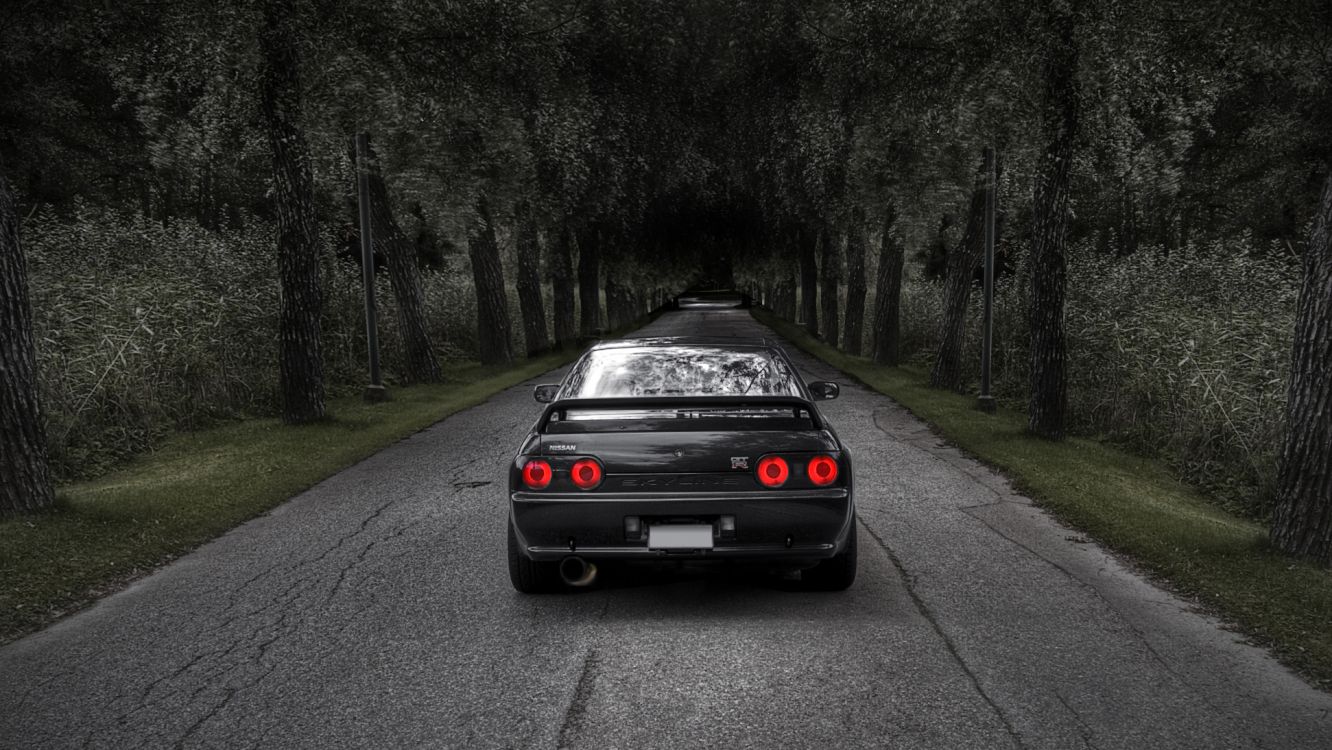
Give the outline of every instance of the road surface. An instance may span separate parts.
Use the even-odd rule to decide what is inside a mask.
[[[802,593],[769,578],[714,574],[655,575],[567,595],[528,598],[510,589],[505,562],[504,469],[539,408],[528,384],[508,390],[380,452],[78,615],[0,650],[0,748],[31,747],[483,747],[1323,748],[1332,748],[1332,697],[1312,689],[1264,655],[1049,518],[990,471],[943,444],[903,409],[788,346],[806,379],[839,379],[842,397],[823,406],[855,455],[861,563],[859,580],[847,593]],[[665,315],[644,333],[769,335],[740,310],[696,309]]]

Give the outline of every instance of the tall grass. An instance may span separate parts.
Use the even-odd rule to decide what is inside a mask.
[[[92,476],[131,454],[148,449],[164,434],[239,416],[273,414],[277,406],[276,334],[279,300],[273,227],[252,217],[241,227],[209,231],[184,218],[169,225],[85,206],[65,217],[39,211],[22,226],[29,258],[43,402],[54,469],[60,479]],[[1080,246],[1070,253],[1067,317],[1070,411],[1075,432],[1095,434],[1169,460],[1181,475],[1233,509],[1260,518],[1271,505],[1277,449],[1283,428],[1285,385],[1299,271],[1293,257],[1241,238],[1174,251],[1144,250],[1127,257],[1108,256]],[[323,259],[325,372],[331,393],[358,389],[365,380],[365,329],[359,265],[328,251]],[[440,271],[423,272],[424,303],[430,334],[443,360],[472,359],[476,348],[476,306],[466,257],[453,254]],[[1019,270],[996,285],[995,394],[1016,406],[1025,404],[1028,372],[1025,275]],[[928,364],[936,351],[943,290],[939,283],[909,279],[902,296],[902,350],[907,358]],[[382,273],[376,286],[385,377],[395,384],[403,367],[394,298]],[[980,299],[976,289],[964,344],[971,372],[978,372]],[[514,353],[523,352],[521,322],[512,288],[510,299]]]
[[[1070,251],[1066,319],[1071,427],[1077,433],[1101,436],[1145,453],[1163,456],[1185,480],[1197,485],[1229,509],[1261,519],[1273,502],[1277,455],[1284,426],[1285,391],[1299,277],[1298,261],[1276,247],[1258,248],[1246,237],[1171,251],[1148,249],[1126,257],[1098,254],[1087,246]],[[1021,271],[996,283],[994,383],[995,395],[1019,407],[1026,404],[1029,372],[1025,274]],[[914,362],[931,363],[938,345],[942,284],[912,279],[903,287],[903,350]],[[974,290],[964,346],[970,371],[979,373],[980,287]]]
[[[62,480],[96,475],[129,455],[148,449],[167,432],[196,428],[227,418],[275,413],[277,405],[277,321],[279,299],[273,226],[253,218],[238,228],[209,231],[184,218],[169,225],[82,205],[69,217],[41,211],[25,221],[22,230],[28,256],[43,405],[54,472]],[[329,253],[323,258],[325,376],[332,394],[364,386],[366,353],[364,317],[359,265]],[[423,275],[427,319],[439,353],[445,359],[465,359],[474,353],[476,312],[470,277],[463,259],[451,257],[447,269]],[[403,369],[394,299],[386,277],[376,283],[385,376],[392,383]]]

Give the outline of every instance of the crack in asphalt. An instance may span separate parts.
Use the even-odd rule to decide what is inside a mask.
[[[203,716],[193,723],[186,731],[173,745],[174,748],[183,748],[187,740],[207,722],[217,715],[234,697],[239,690],[235,688],[227,688],[225,697],[209,711]]]
[[[585,653],[573,694],[564,713],[564,718],[560,726],[557,742],[557,748],[568,747],[570,742],[582,731],[596,678],[600,673],[600,652],[596,645],[589,645]],[[592,621],[597,624],[604,623],[612,602],[612,592],[605,590],[600,610]],[[532,654],[536,652],[538,632],[535,627],[529,633],[527,654]],[[541,610],[534,601],[529,609],[529,624],[535,626]]]
[[[904,587],[915,607],[939,637],[950,655],[966,676],[974,690],[990,708],[1003,725],[1009,737],[1017,748],[1021,749],[1025,747],[1020,733],[1013,725],[1006,714],[985,690],[976,674],[960,653],[955,643],[942,626],[916,590],[914,584],[914,578],[905,568],[896,555],[878,534],[866,524],[859,524],[876,542],[902,577]]]
[[[990,470],[986,469],[981,473],[973,472],[968,464],[976,461],[945,442],[932,445],[924,445],[916,433],[904,437],[895,435],[880,423],[880,416],[888,414],[890,410],[881,406],[872,413],[873,427],[888,437],[898,443],[912,448],[964,475],[976,485],[998,498],[994,503],[982,503],[965,507],[979,507],[1004,503],[1023,505],[1031,504],[1025,497],[1012,491],[1006,479]],[[933,442],[944,440],[932,431],[924,430],[919,434],[928,434]],[[993,486],[996,481],[1003,487],[1003,491]]]
[[[1100,750],[1099,746],[1093,741],[1094,736],[1094,732],[1091,726],[1086,722],[1078,711],[1074,709],[1064,696],[1057,690],[1053,691],[1055,696],[1077,723],[1085,745],[1092,750]]]
[[[595,681],[599,672],[599,653],[595,647],[589,647],[584,656],[583,663],[573,696],[560,729],[558,747],[568,747],[570,742],[581,729],[591,697]]]
[[[128,730],[131,719],[140,712],[181,694],[182,690],[172,689],[153,700],[153,692],[187,674],[198,673],[204,678],[183,702],[189,706],[216,681],[239,669],[256,665],[269,667],[254,679],[241,686],[227,688],[224,697],[186,729],[174,744],[179,746],[225,708],[238,692],[253,687],[274,671],[276,664],[266,664],[267,656],[277,641],[298,631],[304,623],[304,617],[294,614],[291,605],[318,588],[326,577],[318,564],[368,530],[400,497],[384,502],[362,520],[355,529],[342,535],[317,555],[289,565],[275,565],[264,568],[230,590],[226,612],[239,608],[245,591],[266,577],[278,573],[294,574],[298,571],[311,571],[314,575],[296,575],[287,587],[259,608],[231,615],[220,624],[204,632],[210,634],[228,630],[240,620],[252,620],[275,608],[283,610],[276,622],[261,622],[245,634],[231,639],[226,647],[210,649],[194,655],[181,667],[152,681],[139,692],[137,700],[117,717],[103,726]],[[342,588],[350,571],[365,560],[369,552],[383,538],[376,538],[360,550],[340,571],[324,601],[326,606]],[[231,658],[241,651],[253,651],[252,656],[237,660]],[[401,535],[408,526],[401,526],[386,538]],[[122,694],[111,700],[113,704],[127,697]]]
[[[1029,502],[1017,502],[1012,499],[1023,497],[1014,493],[1001,493],[987,482],[976,476],[958,462],[931,447],[920,445],[919,441],[895,436],[882,426],[878,418],[888,410],[880,408],[875,410],[872,419],[875,428],[890,438],[911,447],[967,476],[975,485],[996,497],[996,501],[959,507],[955,509],[978,521],[995,534],[1024,551],[1036,559],[1050,566],[1079,586],[1091,592],[1124,624],[1149,654],[1166,672],[1217,716],[1225,715],[1199,691],[1179,674],[1160,652],[1149,642],[1145,634],[1105,597],[1100,590],[1065,567],[1011,536],[972,511],[1006,504],[1030,507]],[[901,567],[895,556],[872,530],[871,534],[885,549],[896,566]],[[1249,740],[1254,746],[1259,747],[1257,740],[1250,736]],[[908,591],[915,597],[914,591],[908,585]]]
[[[1180,685],[1211,711],[1217,719],[1222,719],[1227,715],[1216,706],[1200,691],[1180,674],[1174,667],[1153,645],[1142,630],[1138,627],[1093,584],[1083,579],[1064,566],[1039,552],[1023,542],[1011,536],[982,517],[963,509],[968,516],[980,522],[998,536],[1051,567],[1079,586],[1093,594],[1133,635],[1155,662]],[[1246,737],[1251,745],[1258,748],[1262,747],[1257,738]]]
[[[386,536],[377,537],[371,540],[345,565],[340,570],[338,576],[324,601],[324,606],[328,606],[341,590],[351,570],[363,563],[369,553],[379,542],[389,540],[402,535],[407,527],[403,526]],[[363,520],[360,529],[351,536],[358,536],[390,506],[397,502],[397,498],[388,501],[382,505],[369,517]],[[402,498],[409,501],[413,498]]]
[[[290,565],[274,565],[259,571],[238,586],[231,589],[226,611],[240,607],[243,592],[266,576],[278,573],[290,574],[299,570],[315,568],[315,576],[296,577],[285,590],[270,599],[264,606],[232,616],[205,632],[210,633],[228,629],[236,620],[253,618],[277,607],[289,606],[318,585],[322,576],[317,565],[362,534],[393,505],[405,500],[412,500],[414,497],[394,497],[384,502],[358,524],[357,528],[342,535],[319,554]],[[324,599],[325,606],[342,590],[351,571],[366,560],[371,550],[381,543],[403,535],[409,530],[420,523],[420,519],[396,527],[389,534],[372,539],[345,565],[341,567],[331,589]],[[155,687],[189,671],[200,662],[211,656],[227,657],[243,645],[252,644],[266,626],[262,625],[245,638],[236,640],[227,649],[215,649],[196,656],[183,667],[168,675],[153,682],[142,693],[141,702],[147,698]],[[290,614],[287,610],[278,621],[279,635],[259,644],[260,656],[265,655],[284,630],[295,632],[287,626]],[[479,456],[445,470],[455,477],[488,456]]]

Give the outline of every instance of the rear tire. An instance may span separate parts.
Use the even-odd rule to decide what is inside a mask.
[[[513,587],[518,591],[525,594],[533,594],[550,593],[558,590],[560,586],[558,563],[534,561],[527,557],[520,548],[512,522],[508,523],[508,557],[509,573]]]
[[[804,570],[801,575],[806,589],[818,591],[841,591],[847,589],[854,583],[857,572],[857,548],[858,526],[854,519],[846,544],[841,552],[833,557],[818,563],[815,567]]]

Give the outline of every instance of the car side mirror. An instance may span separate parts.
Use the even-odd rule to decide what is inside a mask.
[[[837,383],[825,381],[816,381],[808,384],[808,387],[815,400],[830,400],[838,398],[840,391],[840,387]]]
[[[541,384],[534,387],[534,397],[536,401],[543,403],[549,403],[554,401],[560,388],[559,384]]]

